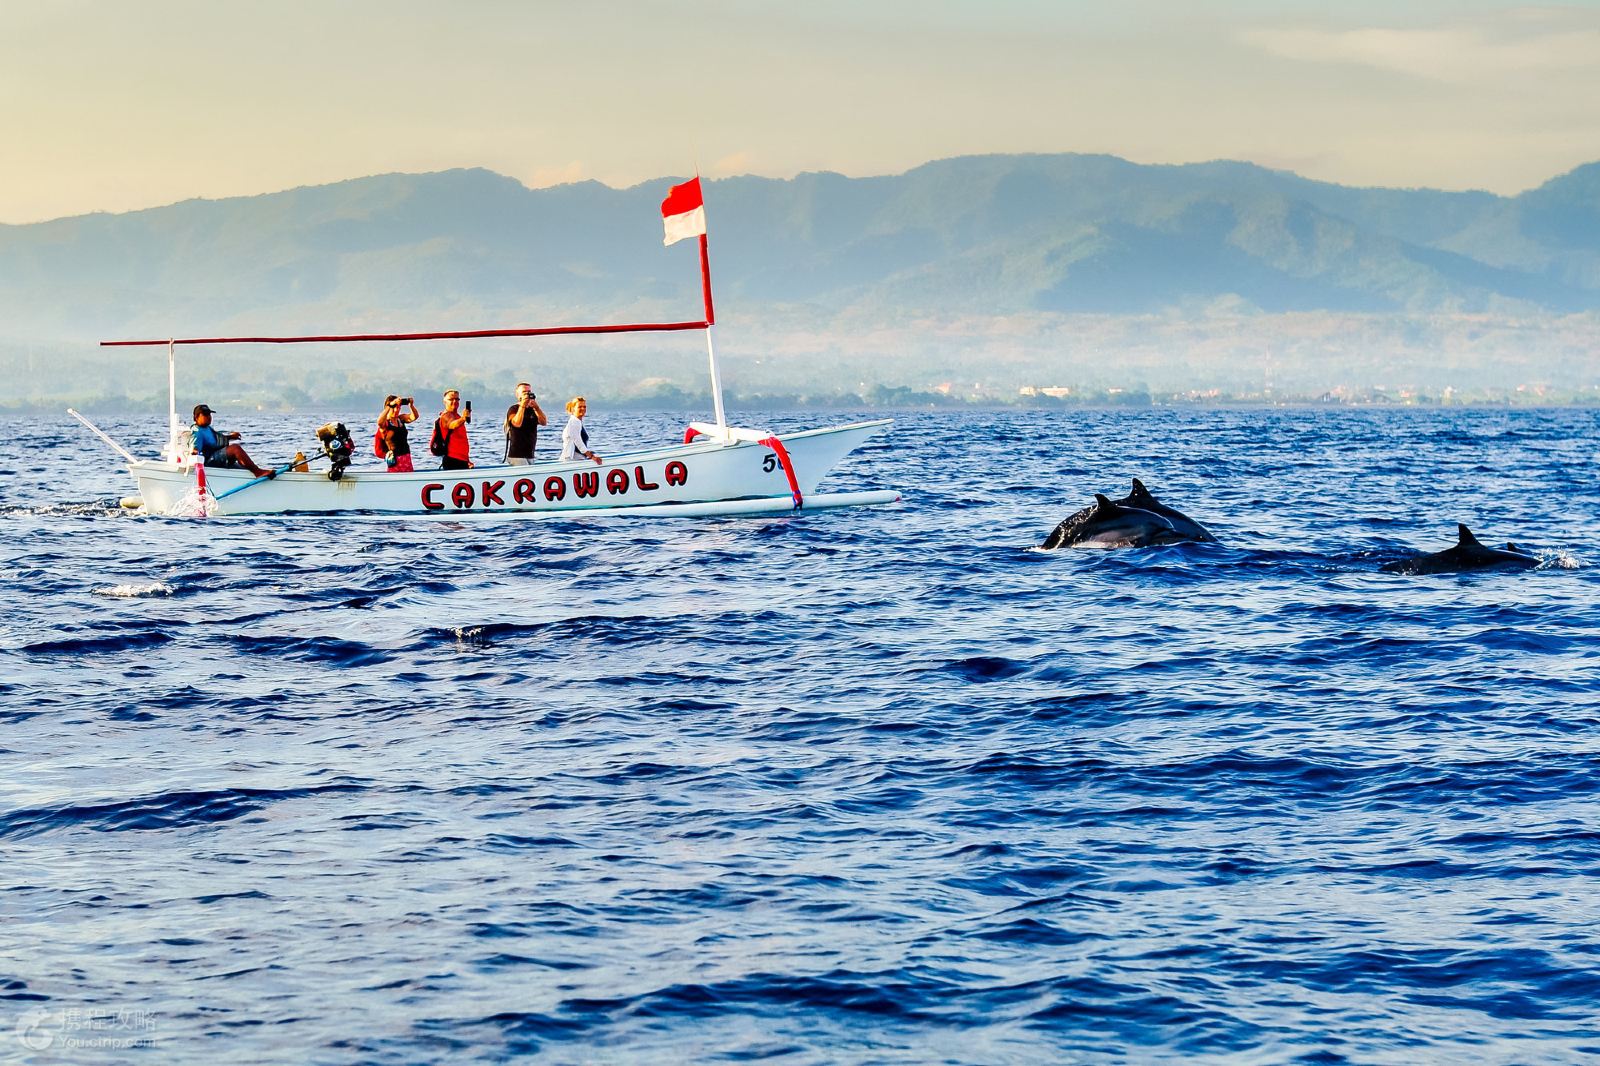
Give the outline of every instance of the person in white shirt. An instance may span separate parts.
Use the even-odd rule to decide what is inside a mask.
[[[561,460],[572,460],[580,456],[593,460],[597,465],[602,463],[602,457],[588,449],[588,435],[582,422],[587,410],[587,404],[584,397],[578,396],[568,401],[565,407],[571,417],[563,431]]]

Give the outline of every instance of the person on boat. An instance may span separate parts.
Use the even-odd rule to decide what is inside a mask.
[[[203,403],[195,406],[193,410],[194,421],[190,433],[193,450],[201,454],[203,465],[226,468],[245,468],[255,477],[275,478],[276,471],[259,467],[250,458],[241,445],[229,442],[240,440],[241,434],[237,432],[222,433],[212,426],[213,410]]]
[[[524,382],[516,386],[517,402],[508,409],[505,421],[506,449],[506,461],[508,465],[527,465],[533,461],[538,427],[548,425],[547,416],[537,403],[535,395],[529,384]]]
[[[561,460],[571,460],[581,456],[594,461],[597,465],[603,462],[602,457],[588,449],[588,435],[582,422],[587,410],[586,398],[578,395],[566,403],[565,407],[570,416],[569,421],[564,429],[562,438],[563,446],[561,456]]]
[[[468,469],[472,467],[467,429],[467,424],[471,419],[470,404],[465,412],[460,410],[460,393],[452,389],[443,394],[445,409],[437,418],[434,426],[433,453],[442,456],[441,469]]]
[[[413,397],[401,397],[390,393],[385,400],[384,409],[377,422],[377,430],[385,450],[385,460],[388,472],[413,472],[414,468],[409,444],[408,425],[421,417]],[[409,404],[409,413],[402,409]]]

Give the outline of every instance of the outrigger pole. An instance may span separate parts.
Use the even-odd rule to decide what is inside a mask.
[[[670,323],[649,323],[455,331],[441,331],[381,334],[278,336],[205,337],[141,340],[101,341],[100,346],[135,346],[217,344],[271,344],[380,341],[408,341],[583,334],[680,331],[705,329],[709,323],[702,321]]]

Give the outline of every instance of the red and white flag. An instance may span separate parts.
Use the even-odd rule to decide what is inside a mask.
[[[670,245],[682,239],[706,234],[707,230],[700,180],[698,176],[689,181],[672,187],[662,204],[665,232],[664,245]]]

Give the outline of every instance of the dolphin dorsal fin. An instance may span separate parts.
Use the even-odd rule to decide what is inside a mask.
[[[1136,477],[1132,479],[1132,488],[1133,494],[1148,494],[1148,491],[1144,484]]]
[[[1458,547],[1481,546],[1480,542],[1476,539],[1472,533],[1466,525],[1458,523]]]
[[[1097,510],[1112,510],[1117,506],[1108,498],[1104,494],[1096,493],[1095,498]]]

